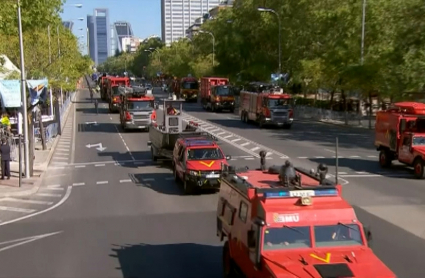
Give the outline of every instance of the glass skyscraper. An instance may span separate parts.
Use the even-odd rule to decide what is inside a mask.
[[[96,66],[106,61],[111,54],[111,33],[109,21],[109,16],[108,9],[96,8],[98,9],[94,9],[94,15],[87,15],[87,25],[89,36],[89,53]]]

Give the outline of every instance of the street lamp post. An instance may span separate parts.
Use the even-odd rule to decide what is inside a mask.
[[[17,10],[18,16],[19,39],[20,49],[21,76],[21,90],[22,112],[24,143],[24,150],[25,172],[25,178],[30,178],[30,170],[29,149],[29,139],[28,120],[27,107],[26,84],[26,78],[24,58],[24,54],[23,35],[22,28],[21,11],[20,0],[18,0]],[[20,172],[19,175],[23,175]],[[21,164],[21,161],[18,162]]]
[[[212,39],[212,65],[214,68],[215,62],[214,63],[215,54],[215,37],[213,33],[208,31],[200,30],[197,32],[211,35]]]
[[[282,72],[281,59],[281,23],[279,14],[274,10],[273,9],[265,8],[258,8],[258,11],[263,12],[267,12],[275,14],[278,20],[278,28],[279,26],[278,35],[278,40],[279,38],[278,45],[279,65],[279,74],[283,73]]]

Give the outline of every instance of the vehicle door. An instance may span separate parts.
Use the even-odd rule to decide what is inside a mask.
[[[186,170],[186,147],[182,146],[178,154],[177,160],[175,164],[176,165],[176,169],[178,176],[182,179]]]
[[[409,164],[413,163],[414,155],[412,148],[412,135],[410,134],[404,134],[402,139],[401,141],[402,143],[399,147],[399,153],[398,158],[399,156],[399,161]]]

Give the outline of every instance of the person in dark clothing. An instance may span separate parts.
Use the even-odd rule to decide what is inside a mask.
[[[7,179],[10,179],[10,164],[11,154],[11,150],[10,146],[5,138],[3,138],[2,141],[2,145],[0,146],[1,162],[1,179],[5,180],[5,176],[7,176]]]
[[[96,98],[94,104],[95,106],[96,114],[98,114],[98,101]]]

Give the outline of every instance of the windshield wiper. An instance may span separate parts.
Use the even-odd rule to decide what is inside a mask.
[[[344,224],[340,222],[338,222],[338,225],[340,225],[350,229],[358,232],[358,230],[348,225]]]
[[[282,227],[290,229],[299,233],[303,235],[306,235],[304,233],[300,231],[296,228],[289,226],[285,225]]]

